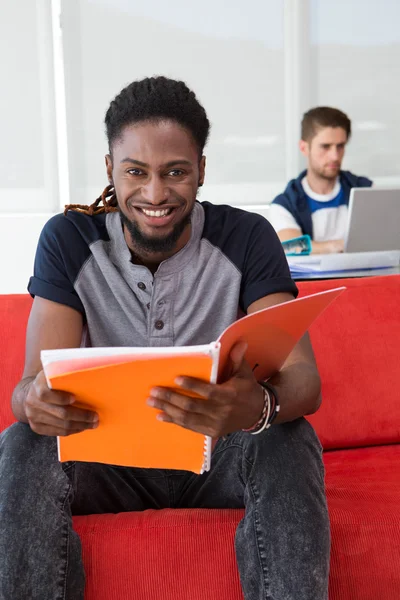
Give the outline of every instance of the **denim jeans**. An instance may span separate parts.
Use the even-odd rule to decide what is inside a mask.
[[[258,435],[238,432],[218,441],[213,453],[211,472],[199,475],[184,471],[130,468],[78,462],[60,464],[57,459],[56,438],[36,435],[27,424],[16,423],[0,435],[0,600],[83,600],[85,580],[79,538],[72,528],[72,515],[141,511],[150,508],[245,508],[245,514],[236,531],[235,546],[242,589],[246,600],[327,600],[330,539],[329,525],[324,488],[324,473],[319,442],[312,428],[305,419],[300,419],[291,423],[276,425]]]

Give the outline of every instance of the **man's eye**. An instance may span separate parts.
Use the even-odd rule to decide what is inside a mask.
[[[138,176],[143,174],[143,171],[139,170],[141,169],[133,168],[135,169],[130,169],[126,172],[128,173],[135,176]]]
[[[183,171],[179,169],[174,169],[170,171],[169,170],[168,175],[169,175],[173,177],[177,177],[182,175],[183,173]]]

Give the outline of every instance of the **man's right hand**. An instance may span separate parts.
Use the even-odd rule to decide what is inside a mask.
[[[331,240],[323,242],[318,242],[312,241],[312,254],[323,254],[340,253],[344,251],[344,239],[339,239],[337,240]]]
[[[335,239],[337,240],[332,240],[329,242],[330,246],[329,247],[329,251],[332,253],[339,253],[344,252],[344,240],[342,239]]]
[[[25,413],[29,424],[32,430],[38,434],[52,436],[67,436],[88,429],[92,429],[98,426],[98,416],[96,413],[73,405],[76,399],[73,395],[63,392],[50,389],[47,384],[46,378],[43,371],[40,371],[36,377],[30,384],[28,392],[25,399]]]

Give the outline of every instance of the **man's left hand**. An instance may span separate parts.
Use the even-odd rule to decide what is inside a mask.
[[[261,416],[264,403],[264,394],[262,388],[257,382],[250,367],[244,358],[247,347],[246,343],[240,342],[231,349],[230,358],[232,367],[231,378],[222,384],[211,384],[198,379],[186,377],[178,377],[175,383],[189,394],[193,393],[201,397],[188,396],[168,388],[153,388],[146,404],[162,411],[156,418],[168,423],[174,423],[183,427],[209,436],[213,438],[217,438],[242,429],[247,429],[253,426]]]

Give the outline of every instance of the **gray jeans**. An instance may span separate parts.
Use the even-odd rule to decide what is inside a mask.
[[[189,472],[115,467],[106,465],[85,463],[58,463],[55,438],[37,435],[26,425],[17,422],[0,435],[0,600],[83,600],[85,582],[79,537],[72,528],[72,515],[141,511],[150,508],[245,508],[245,515],[238,525],[235,542],[241,583],[246,600],[327,600],[330,536],[324,486],[324,473],[319,442],[313,430],[306,420],[300,419],[292,423],[274,426],[259,435],[239,432],[219,441],[213,453],[211,472],[196,476]]]

